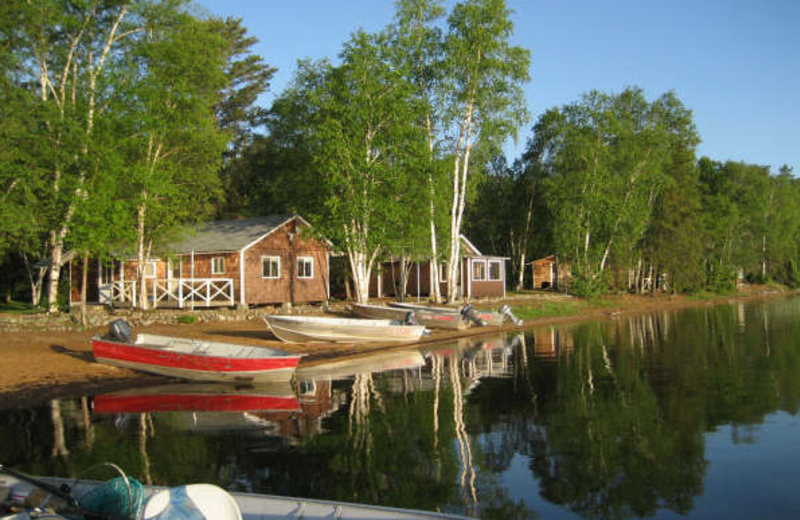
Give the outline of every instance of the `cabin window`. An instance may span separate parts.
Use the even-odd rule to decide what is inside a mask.
[[[489,281],[502,281],[502,266],[500,261],[489,261]]]
[[[156,262],[154,261],[150,261],[146,264],[145,269],[145,278],[154,278],[156,277],[157,269]]]
[[[216,275],[225,273],[225,257],[213,257],[211,264],[211,274]]]
[[[298,278],[313,278],[313,257],[298,257],[297,270],[298,274]]]
[[[280,257],[274,256],[263,256],[262,259],[262,278],[269,279],[280,279]]]
[[[487,268],[485,260],[472,260],[472,277],[473,281],[482,281],[486,280],[486,270]]]
[[[176,260],[170,260],[168,264],[169,268],[170,276],[173,279],[181,279],[181,263],[180,258]]]

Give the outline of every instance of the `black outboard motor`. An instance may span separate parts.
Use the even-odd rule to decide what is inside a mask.
[[[131,329],[128,323],[124,319],[120,318],[113,321],[109,324],[109,335],[110,339],[120,342],[129,343],[131,342]]]
[[[403,322],[403,324],[408,325],[417,325],[417,320],[416,313],[413,311],[409,311],[405,316]]]
[[[486,326],[487,322],[479,317],[474,307],[470,304],[465,304],[462,308],[460,312],[464,318],[470,320],[474,324],[478,326]]]
[[[515,325],[518,326],[523,324],[523,321],[514,315],[509,305],[502,305],[498,311],[499,313],[503,315]]]

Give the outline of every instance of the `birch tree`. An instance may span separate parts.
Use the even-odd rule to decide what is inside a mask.
[[[57,310],[58,285],[65,240],[71,228],[77,204],[86,196],[87,167],[98,159],[98,152],[92,143],[98,119],[107,117],[106,105],[113,76],[109,72],[116,57],[132,36],[142,29],[128,23],[131,2],[66,4],[56,0],[35,0],[24,4],[17,2],[21,31],[19,52],[30,57],[25,73],[34,87],[29,92],[37,100],[40,136],[38,154],[33,160],[37,167],[48,171],[48,184],[42,210],[48,221],[48,240],[50,263],[48,282],[48,307],[51,312]]]
[[[445,223],[442,217],[446,215],[447,206],[445,197],[447,180],[446,167],[441,144],[442,92],[443,33],[437,24],[445,13],[441,0],[399,0],[396,4],[395,23],[393,27],[393,47],[398,65],[406,73],[408,80],[415,89],[415,96],[420,102],[427,152],[424,165],[427,183],[427,191],[422,200],[427,199],[431,276],[431,299],[437,302],[441,300],[439,264],[441,260],[438,234]]]
[[[303,99],[303,103],[288,102],[303,109],[293,115],[300,119],[307,139],[313,144],[313,161],[317,176],[293,181],[316,183],[312,187],[318,194],[307,200],[298,201],[298,208],[311,218],[317,231],[337,243],[347,255],[358,302],[368,301],[369,281],[376,262],[385,251],[386,245],[398,235],[416,208],[409,194],[420,181],[414,177],[422,152],[420,146],[424,141],[420,133],[418,105],[413,96],[412,87],[391,63],[389,41],[385,34],[372,35],[358,31],[343,48],[340,66],[303,64],[286,98]]]
[[[138,42],[128,72],[135,91],[127,119],[130,124],[130,137],[126,142],[126,152],[129,158],[128,174],[125,180],[135,233],[139,306],[147,309],[148,301],[147,289],[144,284],[146,267],[158,238],[178,226],[201,220],[212,213],[215,203],[221,196],[219,169],[227,138],[218,127],[214,117],[214,106],[220,90],[227,83],[224,71],[226,44],[211,23],[200,21],[181,11],[174,10],[167,12],[155,12],[149,21],[147,36]]]
[[[553,168],[554,174],[548,181],[548,201],[555,218],[554,226],[557,252],[573,263],[574,286],[578,292],[589,294],[602,290],[607,283],[608,269],[612,253],[617,252],[619,258],[630,259],[631,251],[639,246],[650,221],[656,201],[666,181],[664,171],[672,145],[678,140],[697,141],[690,113],[669,93],[652,103],[646,101],[640,89],[628,89],[617,95],[609,95],[594,91],[586,95],[582,101],[561,108],[562,121],[558,134]]]
[[[448,33],[445,38],[443,67],[445,76],[443,82],[445,106],[443,130],[448,134],[447,155],[452,162],[449,187],[451,191],[449,247],[447,264],[448,302],[457,299],[456,289],[461,255],[460,240],[473,152],[477,144],[498,149],[508,136],[516,136],[517,128],[527,120],[527,110],[525,106],[521,86],[529,77],[530,54],[528,50],[509,44],[514,27],[504,0],[468,0],[456,5],[448,18]]]

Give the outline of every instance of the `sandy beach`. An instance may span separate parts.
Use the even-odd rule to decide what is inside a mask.
[[[91,350],[90,340],[93,335],[105,333],[105,328],[95,328],[82,331],[5,333],[0,340],[0,409],[25,407],[48,399],[82,395],[100,390],[105,391],[164,382],[164,378],[95,363]],[[306,354],[301,365],[310,365],[341,356],[357,356],[364,353],[446,341],[459,337],[486,334],[595,319],[617,318],[623,315],[760,298],[782,297],[793,293],[754,288],[738,295],[702,300],[670,295],[642,296],[623,295],[605,298],[601,303],[584,305],[580,313],[567,316],[527,319],[522,326],[471,328],[465,331],[436,331],[422,342],[399,347],[395,344],[368,344],[360,345],[321,343],[293,344],[280,342],[273,337],[261,320],[166,325],[158,324],[138,328],[134,331],[245,344],[276,347],[292,352]],[[507,301],[511,306],[532,305],[536,299]],[[503,302],[493,302],[491,306],[498,306]]]

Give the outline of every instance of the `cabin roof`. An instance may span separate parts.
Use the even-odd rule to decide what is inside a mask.
[[[212,221],[204,224],[197,228],[196,231],[182,240],[171,243],[166,247],[169,251],[176,254],[232,251],[244,249],[296,218],[308,226],[308,223],[299,216],[290,214],[240,219]]]
[[[484,256],[477,248],[465,235],[461,234],[460,237],[462,241],[465,250],[466,256]]]

